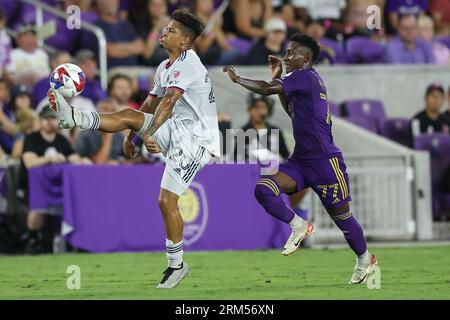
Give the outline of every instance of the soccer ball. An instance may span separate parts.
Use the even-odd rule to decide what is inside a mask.
[[[69,63],[59,65],[51,74],[50,77],[50,87],[54,89],[60,93],[63,97],[67,98],[71,98],[76,96],[80,94],[83,90],[85,86],[85,80],[86,78],[84,73],[79,66]]]

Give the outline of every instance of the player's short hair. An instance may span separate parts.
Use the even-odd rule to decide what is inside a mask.
[[[204,31],[204,26],[202,22],[194,15],[187,10],[189,9],[179,9],[174,11],[172,15],[172,19],[180,23],[184,28],[184,30],[191,39],[192,42]]]
[[[313,55],[313,61],[311,62],[315,63],[318,61],[320,54],[320,47],[316,40],[313,38],[309,36],[304,34],[296,33],[297,34],[293,34],[290,38],[289,41],[295,42],[303,46],[308,48],[312,51]]]

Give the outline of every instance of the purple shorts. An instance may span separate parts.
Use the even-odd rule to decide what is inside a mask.
[[[280,165],[279,170],[293,179],[296,183],[296,192],[300,191],[308,187],[312,188],[320,198],[325,208],[338,208],[346,204],[351,201],[348,178],[346,167],[342,154],[336,154],[327,159],[318,160],[312,163],[307,164],[303,163],[293,154],[290,158]]]

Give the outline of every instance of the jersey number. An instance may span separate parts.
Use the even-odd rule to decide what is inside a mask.
[[[214,103],[215,102],[215,98],[212,86],[209,94],[209,101],[210,103]]]

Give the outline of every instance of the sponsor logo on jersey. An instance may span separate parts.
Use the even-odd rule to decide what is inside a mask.
[[[191,245],[201,238],[207,226],[208,218],[208,206],[205,189],[201,183],[192,182],[190,186],[179,199],[178,205],[184,222],[183,239],[185,245]]]

